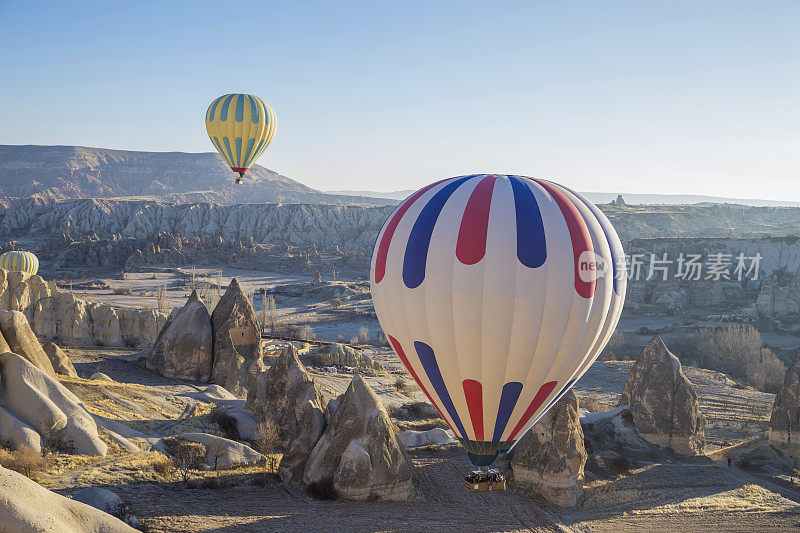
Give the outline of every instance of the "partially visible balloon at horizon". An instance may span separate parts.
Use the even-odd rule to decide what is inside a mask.
[[[38,259],[33,253],[25,251],[9,251],[0,255],[0,268],[10,271],[16,271],[25,272],[33,275],[38,272],[39,263]]]
[[[620,239],[604,214],[581,195],[553,182],[513,175],[477,174],[438,181],[412,194],[389,215],[378,235],[372,257],[370,283],[377,318],[396,354],[478,466],[489,466],[500,453],[508,452],[533,424],[583,375],[609,341],[621,314],[626,290],[625,259]]]
[[[275,114],[271,107],[259,97],[247,94],[227,94],[215,99],[210,105],[206,114],[206,129],[211,142],[233,171],[243,176],[269,145],[275,136],[277,123]]]

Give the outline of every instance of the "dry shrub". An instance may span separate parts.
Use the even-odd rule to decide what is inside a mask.
[[[391,346],[389,341],[386,335],[381,331],[378,334],[376,345],[380,347],[389,347]]]
[[[49,466],[49,462],[39,453],[27,446],[23,446],[16,450],[10,452],[0,448],[0,466],[22,474],[30,478],[36,474],[42,472]]]
[[[59,437],[53,436],[49,436],[45,437],[44,444],[45,449],[52,453],[60,453],[71,454],[75,453],[75,448],[74,444]]]
[[[274,452],[277,443],[279,439],[279,433],[275,424],[270,421],[263,421],[258,426],[256,433],[256,437],[253,443],[256,450],[264,455],[268,455]]]
[[[118,295],[124,295],[129,296],[133,295],[133,293],[132,289],[124,287],[118,287],[113,289],[113,294]]]
[[[364,326],[362,326],[359,330],[358,337],[358,341],[362,344],[368,344],[370,341],[370,335],[368,327]]]
[[[688,335],[672,337],[670,344],[674,352],[684,359],[695,359],[700,366],[713,370],[720,371],[742,380],[762,391],[775,392],[779,389],[784,379],[785,369],[783,362],[768,348],[763,347],[762,337],[756,328],[750,325],[731,325],[720,329],[704,328]]]
[[[170,460],[166,456],[160,455],[151,462],[151,467],[154,473],[163,478],[169,478],[175,470],[175,466],[174,462]]]
[[[338,298],[335,298],[331,300],[330,304],[332,308],[338,308],[342,306],[342,300]]]
[[[311,483],[307,487],[307,491],[309,495],[318,500],[334,500],[339,497],[334,485],[334,480],[332,476],[326,477]]]
[[[314,330],[310,325],[306,324],[301,327],[298,335],[300,339],[307,340],[316,340],[316,334]]]
[[[409,390],[407,381],[401,377],[398,376],[392,384],[392,388],[397,392],[404,395],[408,395]]]
[[[173,458],[175,466],[179,471],[184,482],[187,483],[191,470],[199,466],[201,461],[205,458],[207,452],[206,448],[203,444],[195,442],[181,440],[176,438],[169,438],[162,440]]]

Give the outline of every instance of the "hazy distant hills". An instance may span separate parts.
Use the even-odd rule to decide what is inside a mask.
[[[348,203],[383,205],[392,202],[375,198],[362,198],[326,194],[258,165],[254,165],[247,174],[244,185],[236,185],[233,180],[236,176],[217,153],[143,152],[72,146],[0,145],[0,197],[29,197],[40,200],[58,200],[84,198],[148,197],[180,202],[251,203],[273,202]]]
[[[725,203],[755,206],[800,206],[800,201],[787,201],[756,199],[744,199],[723,197],[696,195],[646,194],[622,193],[624,201],[629,204],[688,205],[702,203]],[[403,190],[390,192],[342,190],[326,191],[330,194],[343,195],[352,195],[397,200],[403,200],[415,191],[413,190]],[[614,201],[619,193],[590,192],[581,193],[596,204],[606,204]]]

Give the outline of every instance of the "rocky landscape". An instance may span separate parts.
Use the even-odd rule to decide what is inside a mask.
[[[799,208],[706,204],[657,206],[627,205],[622,199],[600,206],[617,227],[633,267],[639,259],[640,278],[630,274],[624,314],[608,348],[583,377],[497,464],[509,481],[506,493],[465,493],[462,478],[472,468],[454,436],[393,353],[376,319],[366,279],[374,239],[395,201],[327,196],[258,166],[247,189],[211,188],[227,169],[207,154],[153,154],[77,148],[2,147],[0,250],[31,249],[42,259],[38,276],[0,270],[0,521],[22,531],[53,525],[59,531],[216,531],[311,530],[336,524],[342,530],[504,531],[509,530],[646,531],[669,528],[691,530],[794,529],[800,508],[798,356],[800,352]],[[683,279],[675,262],[660,271],[658,259],[715,255],[761,257],[749,279]],[[20,503],[33,496],[46,505],[32,509]],[[40,176],[18,187],[19,175]]]

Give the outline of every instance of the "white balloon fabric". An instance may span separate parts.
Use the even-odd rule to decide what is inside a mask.
[[[403,202],[389,215],[377,238],[371,264],[371,289],[377,317],[396,354],[467,450],[474,464],[485,466],[511,447],[588,369],[611,337],[621,314],[626,289],[625,258],[619,238],[605,215],[581,195],[549,181],[512,175],[480,174],[447,179],[418,190]]]

